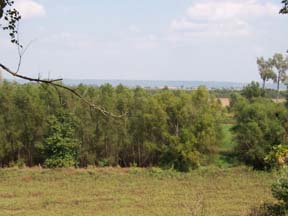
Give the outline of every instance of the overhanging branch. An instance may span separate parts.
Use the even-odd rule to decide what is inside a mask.
[[[37,78],[34,78],[22,75],[17,72],[15,72],[10,69],[4,65],[0,63],[0,68],[4,70],[6,72],[15,77],[23,79],[28,81],[33,82],[41,83],[54,86],[60,88],[64,89],[70,92],[79,98],[86,104],[92,108],[100,112],[105,116],[107,117],[110,116],[116,118],[121,118],[127,115],[127,113],[122,114],[120,115],[116,115],[110,112],[99,106],[92,103],[86,99],[75,90],[66,86],[62,85],[57,82],[62,81],[64,80],[62,79],[53,79],[49,80]]]

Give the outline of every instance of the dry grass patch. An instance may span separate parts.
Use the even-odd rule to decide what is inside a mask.
[[[106,215],[182,215],[246,215],[252,207],[273,200],[270,191],[270,185],[274,179],[274,175],[270,173],[253,171],[243,167],[226,169],[210,168],[197,170],[186,174],[169,171],[162,171],[158,169],[143,169],[133,168],[129,169],[111,168],[67,169],[56,170],[26,169],[21,170],[11,169],[0,169],[0,216],[13,215],[26,216],[41,215],[75,215],[79,216]],[[18,181],[28,176],[30,181]]]

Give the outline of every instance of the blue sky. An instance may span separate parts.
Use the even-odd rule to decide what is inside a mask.
[[[23,44],[27,44],[30,40],[35,40],[24,57],[21,69],[21,73],[25,75],[47,77],[78,79],[115,79],[160,80],[188,80],[248,82],[252,80],[259,80],[256,62],[258,56],[270,57],[276,52],[284,52],[288,47],[288,16],[278,14],[281,0],[123,0],[87,0],[83,1],[75,0],[15,0],[16,6],[23,16],[20,26],[20,39]],[[1,34],[0,39],[0,58],[3,63],[12,68],[17,68],[17,48],[9,44],[7,35]]]

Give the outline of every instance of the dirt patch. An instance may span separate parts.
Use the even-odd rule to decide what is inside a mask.
[[[43,196],[43,192],[33,192],[29,194],[31,195],[29,196],[34,197],[38,197]]]
[[[278,103],[285,103],[286,101],[286,99],[282,98],[283,99],[279,98],[281,99],[272,99],[273,102]]]
[[[7,199],[11,199],[16,197],[16,195],[14,194],[2,193],[4,194],[0,194],[0,198]]]
[[[21,178],[21,180],[28,183],[29,182],[33,181],[33,177],[31,176],[25,176]]]
[[[230,106],[230,102],[229,98],[219,98],[220,104],[221,102],[222,107],[226,107]]]

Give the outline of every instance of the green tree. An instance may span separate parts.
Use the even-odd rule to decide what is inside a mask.
[[[20,157],[21,145],[19,137],[20,130],[19,132],[18,128],[19,122],[16,118],[17,110],[14,104],[14,99],[15,94],[16,84],[11,84],[5,81],[0,86],[0,154],[1,166],[8,166],[10,163],[17,162]]]
[[[15,107],[17,112],[13,114],[17,121],[21,122],[21,124],[17,124],[17,131],[19,131],[18,137],[21,148],[18,156],[18,160],[23,160],[27,165],[32,166],[37,160],[34,159],[39,158],[39,153],[37,150],[37,145],[43,141],[44,128],[45,118],[45,109],[43,108],[43,104],[39,97],[38,85],[28,84],[23,85],[25,86],[18,86],[15,92],[14,101]]]
[[[264,92],[263,91],[260,87],[260,84],[257,82],[252,81],[251,83],[244,87],[244,88],[241,93],[243,96],[249,100],[253,100],[251,99],[255,98],[264,96]]]
[[[261,58],[257,58],[257,63],[260,76],[263,82],[262,87],[263,91],[265,89],[265,85],[267,81],[271,80],[270,79],[274,81],[276,80],[277,76],[274,72],[273,69],[273,62],[272,64],[271,60],[266,61],[263,57],[259,57]]]
[[[168,131],[165,136],[167,144],[163,146],[161,164],[172,167],[181,171],[187,171],[192,168],[196,168],[200,165],[206,165],[213,161],[213,157],[222,139],[222,134],[219,122],[221,115],[221,107],[216,98],[211,95],[205,87],[200,87],[191,94],[189,94],[183,91],[178,91],[173,94],[172,92],[165,92],[165,96],[163,101],[166,107]],[[169,100],[169,94],[171,98]]]
[[[286,122],[287,120],[287,111],[283,104],[274,104],[271,100],[263,98],[254,98],[249,101],[247,99],[237,98],[233,108],[236,120],[236,124],[233,130],[237,144],[236,148],[235,150],[240,160],[258,169],[263,169],[266,167],[270,167],[271,165],[265,161],[266,156],[270,153],[274,146],[286,143],[288,134]]]
[[[48,130],[43,146],[43,151],[45,159],[44,165],[49,168],[60,167],[67,167],[76,166],[78,162],[77,160],[78,158],[79,141],[75,137],[75,130],[77,126],[77,122],[75,118],[72,114],[63,111],[51,116],[48,120]]]
[[[206,88],[202,87],[195,91],[147,90],[142,88],[130,89],[120,85],[114,88],[110,85],[98,87],[79,85],[77,90],[88,99],[96,103],[102,103],[106,110],[116,113],[128,113],[126,118],[116,119],[98,112],[89,107],[81,100],[75,100],[73,95],[61,89],[55,89],[45,85],[27,84],[23,85],[4,81],[0,86],[0,165],[5,166],[21,160],[30,166],[41,164],[51,167],[72,166],[78,163],[83,166],[92,165],[120,165],[125,167],[136,164],[141,167],[162,165],[184,171],[212,162],[213,155],[221,141],[221,133],[219,121],[221,114],[221,107],[215,98]]]
[[[287,77],[286,76],[286,72],[288,69],[288,60],[287,56],[286,58],[280,53],[276,53],[273,57],[271,61],[272,61],[273,65],[277,70],[277,79],[276,79],[278,95],[277,94],[277,99],[279,99],[280,89],[280,83],[285,81]]]

